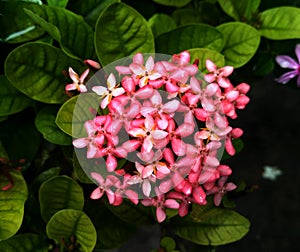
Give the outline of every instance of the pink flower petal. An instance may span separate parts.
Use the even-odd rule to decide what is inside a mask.
[[[97,185],[101,185],[105,182],[104,181],[103,177],[99,174],[95,172],[91,172],[91,177],[95,180],[97,180],[95,181],[99,184]]]
[[[104,192],[102,189],[101,191],[99,187],[97,188],[91,193],[90,198],[93,199],[98,199],[102,197],[104,193]]]
[[[161,130],[156,130],[152,131],[151,135],[153,139],[157,140],[164,139],[167,135],[168,137],[168,132]]]
[[[81,138],[73,140],[73,142],[72,142],[75,147],[78,148],[83,148],[87,146],[89,142],[90,141],[86,138]]]
[[[169,114],[174,112],[178,109],[179,105],[180,104],[178,100],[173,100],[168,102],[162,106],[162,111]]]
[[[92,86],[92,91],[93,91],[98,95],[100,96],[108,94],[107,93],[107,88],[103,86],[94,86],[93,88]]]
[[[166,214],[164,210],[162,208],[158,207],[156,209],[156,214],[157,220],[159,223],[163,222],[166,218]]]
[[[179,207],[179,203],[174,199],[167,199],[166,201],[165,199],[164,205],[165,207],[173,209],[178,209]]]
[[[149,180],[147,179],[146,178],[143,182],[142,186],[143,192],[145,196],[149,197],[151,192],[151,185]]]
[[[68,91],[77,90],[77,85],[79,84],[68,84],[67,86],[66,84],[65,90]]]

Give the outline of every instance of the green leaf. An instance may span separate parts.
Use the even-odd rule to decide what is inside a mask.
[[[72,143],[72,139],[71,137],[60,130],[55,122],[58,110],[56,107],[48,106],[40,110],[37,115],[35,119],[35,124],[37,128],[46,140],[52,143],[60,145],[71,145]]]
[[[0,116],[5,116],[19,112],[32,105],[32,100],[27,97],[14,87],[7,79],[4,75],[0,75],[0,86],[1,90],[0,97]]]
[[[47,103],[63,103],[67,98],[65,91],[66,80],[62,72],[63,70],[67,70],[69,66],[75,67],[79,68],[79,63],[66,56],[61,50],[47,44],[38,42],[31,42],[18,47],[11,52],[6,59],[5,66],[5,72],[6,76],[11,83],[24,94],[35,100]]]
[[[154,41],[152,32],[145,19],[135,10],[126,4],[120,3],[116,3],[109,6],[102,14],[97,21],[95,35],[95,46],[98,57],[103,66],[121,58],[131,55],[138,52],[143,53],[150,53],[154,52]]]
[[[261,35],[269,39],[280,40],[300,38],[300,8],[292,7],[277,7],[279,8],[268,9],[261,13],[261,26],[259,30]]]
[[[13,237],[7,240],[0,242],[0,251],[11,252],[17,252],[15,251],[22,252],[33,252],[31,251],[38,252],[45,252],[49,251],[50,244],[47,241],[44,236],[35,234],[31,234],[27,233],[28,234],[20,234]]]
[[[206,48],[214,50],[219,51],[223,48],[223,38],[222,33],[213,27],[208,25],[202,24],[193,24],[195,25],[190,25],[179,27],[169,32],[162,34],[156,38],[155,43],[157,52],[169,54],[179,53],[181,51],[193,48]]]
[[[254,64],[253,68],[255,76],[259,76],[261,77],[265,76],[269,74],[274,70],[275,66],[274,61],[274,57],[268,53],[258,53],[256,57],[253,60]]]
[[[258,31],[252,27],[244,23],[236,22],[231,22],[225,23],[216,28],[223,34],[225,44],[222,53],[225,57],[226,65],[230,65],[236,68],[240,67],[244,65],[253,57],[257,50],[260,43],[260,36]]]
[[[46,230],[48,237],[54,240],[57,244],[61,244],[62,238],[66,241],[70,240],[72,236],[75,236],[76,242],[79,246],[79,250],[75,251],[88,252],[92,252],[94,247],[95,247],[97,236],[95,228],[93,224],[89,218],[84,212],[76,210],[70,209],[65,209],[60,211],[53,215],[53,216],[49,221],[47,225]]]
[[[121,220],[111,213],[104,204],[103,202],[99,201],[91,200],[87,200],[85,206],[86,212],[90,217],[95,226],[97,233],[97,242],[96,249],[104,249],[115,248],[120,246],[127,241],[136,233],[136,226],[125,222]]]
[[[176,24],[173,18],[168,15],[162,13],[160,14],[156,14],[151,17],[148,21],[148,25],[151,27],[153,35],[156,37],[161,34],[169,31],[175,28],[176,26]]]
[[[179,236],[185,239],[201,245],[211,245],[215,246],[222,245],[237,241],[241,239],[249,230],[250,224],[247,219],[236,212],[232,210],[219,208],[212,208],[203,210],[201,207],[199,210],[193,210],[192,215],[182,218],[178,218],[174,223],[175,233]]]
[[[50,6],[54,6],[64,8],[67,6],[68,2],[68,0],[47,0],[48,5]]]
[[[25,11],[34,22],[42,27],[46,31],[56,40],[60,43],[62,49],[67,55],[76,59],[95,59],[94,38],[94,33],[91,27],[86,23],[82,17],[62,8],[44,5],[40,5],[33,10],[26,9]]]
[[[206,68],[206,60],[209,59],[213,61],[218,67],[223,67],[225,64],[225,60],[224,56],[216,51],[205,48],[193,48],[195,49],[190,49],[188,50],[190,54],[191,58],[191,62],[194,62],[194,60],[199,59],[199,67],[200,71],[204,71]]]
[[[205,23],[206,22],[202,22],[202,16],[198,10],[194,9],[176,9],[172,14],[172,16],[176,22],[177,25],[180,26],[184,25],[201,23]]]
[[[1,189],[9,183],[11,183],[3,176],[0,177],[0,203],[1,201],[0,208],[0,241],[7,239],[14,235],[18,231],[21,226],[23,218],[24,212],[24,204],[27,198],[28,194],[26,183],[20,171],[11,171],[10,174],[14,184],[10,189],[6,190]]]
[[[84,123],[88,120],[94,119],[95,115],[90,111],[93,110],[97,111],[99,107],[101,101],[99,96],[94,93],[83,93],[78,96],[73,97],[63,104],[58,112],[56,119],[56,123],[61,130],[67,134],[76,138],[84,137],[86,136],[86,132],[84,127]]]
[[[178,7],[182,7],[186,5],[190,2],[192,1],[190,0],[152,0],[155,2],[162,5],[169,6]]]
[[[68,9],[69,9],[74,12],[83,16],[88,24],[92,27],[95,27],[98,18],[105,9],[110,5],[114,3],[119,3],[122,1],[120,0],[84,0],[86,1],[78,0],[73,1],[69,2]]]
[[[249,19],[253,13],[257,10],[260,4],[260,0],[218,0],[219,3],[223,11],[228,15],[237,21],[243,21]]]
[[[39,27],[35,26],[34,22],[24,13],[24,8],[30,8],[34,10],[37,4],[20,1],[0,1],[0,7],[1,11],[0,20],[0,28],[1,32],[0,37],[0,41],[11,43],[20,43],[29,41],[37,38],[44,34],[44,30]]]
[[[69,177],[65,176],[56,176],[44,182],[41,186],[39,192],[39,199],[41,210],[41,214],[44,220],[47,221],[57,212],[62,209],[68,209],[83,210],[84,200],[83,192],[81,186],[77,184],[74,180]]]
[[[34,124],[31,120],[27,113],[22,113],[16,115],[1,123],[0,139],[5,147],[8,155],[11,160],[15,160],[24,159],[29,163],[34,158],[36,154],[39,149],[40,143],[40,134],[36,129]]]
[[[166,252],[173,252],[175,250],[176,244],[174,240],[175,239],[173,239],[170,237],[165,236],[165,237],[162,238],[160,242],[160,246],[165,249]]]

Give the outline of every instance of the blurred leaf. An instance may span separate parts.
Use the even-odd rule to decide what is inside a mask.
[[[67,55],[76,59],[95,59],[94,38],[94,34],[92,28],[86,23],[82,17],[71,12],[65,9],[60,8],[51,6],[42,5],[38,7],[38,12],[32,10],[26,9],[25,11],[34,22],[42,27],[46,31],[56,40],[60,43],[62,49]]]
[[[186,5],[190,2],[192,1],[190,0],[152,0],[155,2],[159,4],[167,6],[182,7]]]
[[[256,57],[254,59],[254,68],[253,66],[254,74],[257,76],[261,76],[261,77],[265,76],[269,74],[274,70],[275,66],[274,62],[274,58],[272,55],[265,53],[258,53]]]
[[[10,43],[20,43],[29,41],[37,38],[44,34],[44,30],[36,26],[32,20],[28,17],[24,11],[24,8],[31,8],[33,11],[38,6],[37,4],[21,1],[15,1],[9,0],[11,1],[0,1],[0,7],[1,11],[0,20],[0,28],[1,32],[0,36],[0,40]]]
[[[24,204],[26,200],[28,195],[27,186],[25,181],[20,171],[11,171],[10,174],[14,184],[10,189],[6,190],[1,189],[10,182],[1,174],[0,181],[0,202],[1,200],[0,209],[0,241],[7,239],[14,235],[18,231],[21,226],[23,218],[24,212]],[[5,251],[4,249],[0,251]]]
[[[191,60],[191,62],[194,62],[194,60],[199,59],[199,67],[200,71],[204,71],[206,68],[206,60],[209,59],[213,61],[218,67],[223,67],[225,64],[225,60],[224,56],[216,51],[205,48],[193,48],[195,49],[191,49],[187,50],[190,52]]]
[[[68,135],[61,131],[55,122],[58,110],[56,107],[48,106],[40,110],[36,116],[35,120],[35,124],[37,128],[46,140],[52,143],[60,145],[71,145],[72,143],[72,138]]]
[[[203,209],[199,208],[199,211],[193,209],[192,215],[182,218],[178,218],[173,221],[175,232],[177,235],[185,239],[201,245],[211,245],[215,246],[222,245],[237,241],[241,239],[249,230],[250,223],[247,219],[236,212],[232,210],[219,208]]]
[[[152,32],[145,19],[135,10],[129,6],[122,3],[116,3],[109,6],[102,14],[97,21],[95,35],[95,45],[97,54],[100,61],[103,66],[121,58],[134,54],[138,52],[143,53],[150,53],[154,52],[154,41]]]
[[[300,38],[300,8],[292,7],[279,7],[277,8],[269,9],[261,13],[261,26],[259,30],[261,35],[269,39],[280,40],[289,39]]]
[[[64,209],[68,209],[83,210],[84,200],[83,192],[81,186],[74,181],[74,180],[69,177],[65,176],[56,176],[44,182],[41,186],[39,192],[39,199],[41,211],[41,214],[44,220],[47,221],[58,211]]]
[[[87,200],[85,207],[86,211],[91,217],[91,219],[94,224],[97,231],[97,242],[96,249],[104,249],[115,248],[120,246],[127,241],[136,233],[136,227],[133,225],[125,222],[121,220],[111,213],[103,203],[93,200]]]
[[[223,34],[225,44],[222,53],[225,57],[226,65],[232,66],[236,68],[240,67],[244,65],[253,57],[257,50],[260,43],[260,36],[257,30],[250,26],[244,23],[236,22],[231,22],[225,23],[216,28]]]
[[[96,24],[97,20],[103,11],[110,5],[114,3],[118,3],[122,1],[120,0],[84,0],[86,1],[78,0],[73,1],[69,2],[68,9],[69,9],[74,12],[83,16],[88,24],[92,27],[94,28]]]
[[[9,159],[8,155],[5,149],[1,140],[0,141],[0,158],[2,158]]]
[[[48,6],[54,6],[64,8],[67,6],[68,2],[68,0],[47,0]]]
[[[29,116],[24,113],[24,114],[12,117],[5,121],[1,123],[0,139],[4,146],[10,159],[13,160],[25,159],[29,163],[35,156],[39,148],[40,144],[40,134],[36,129],[34,123],[31,121]]]
[[[52,216],[47,225],[46,230],[48,237],[54,240],[58,244],[62,244],[62,239],[66,241],[72,240],[71,236],[72,237],[76,238],[76,242],[79,246],[79,250],[75,251],[91,252],[95,246],[97,237],[97,233],[93,224],[89,218],[84,212],[76,210],[70,209],[65,209],[58,212]]]
[[[176,26],[176,24],[173,18],[168,15],[162,13],[160,14],[156,14],[151,17],[148,21],[148,25],[151,27],[153,35],[156,37],[161,34],[169,31],[175,28]]]
[[[61,130],[67,134],[76,138],[84,137],[87,135],[84,127],[84,123],[89,120],[93,119],[96,115],[91,112],[91,110],[98,110],[100,104],[100,100],[99,96],[94,93],[83,93],[78,96],[73,97],[63,104],[59,110],[56,119],[56,123]]]
[[[0,116],[4,116],[12,114],[19,112],[32,105],[33,104],[32,100],[27,97],[23,94],[10,83],[4,75],[0,75],[0,86],[1,90],[0,97]]]
[[[176,244],[174,240],[175,239],[173,239],[170,237],[168,237],[166,236],[162,238],[160,242],[160,246],[164,249],[165,249],[166,252],[173,252],[175,250]]]
[[[202,16],[198,10],[194,9],[176,9],[172,14],[172,16],[174,19],[177,25],[180,26],[190,24],[205,23],[203,22],[202,21]]]
[[[253,13],[257,10],[260,4],[260,0],[218,0],[219,3],[223,11],[228,15],[237,21],[241,21],[249,19]]]
[[[214,50],[219,51],[223,48],[223,38],[222,34],[218,30],[211,26],[203,24],[193,24],[195,25],[190,25],[179,27],[169,32],[162,34],[156,38],[155,42],[156,46],[157,52],[169,54],[179,53],[181,51],[193,48],[206,48]]]
[[[48,242],[45,238],[45,237],[41,235],[33,234],[25,233],[27,234],[20,234],[13,237],[7,240],[0,242],[0,251],[7,252],[17,252],[15,251],[22,252],[45,252],[49,251],[50,244]]]
[[[75,68],[79,66],[78,62],[73,60],[68,57],[59,49],[44,43],[36,42],[31,42],[18,47],[11,52],[6,59],[5,66],[5,74],[9,81],[18,89],[32,99],[47,103],[63,103],[67,98],[65,91],[65,78],[61,71],[68,69],[69,65]]]

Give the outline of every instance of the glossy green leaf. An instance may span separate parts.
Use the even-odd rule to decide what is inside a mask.
[[[167,6],[182,7],[186,5],[190,2],[192,1],[190,0],[152,0],[155,2],[159,4]]]
[[[45,252],[49,251],[50,245],[48,241],[46,240],[44,236],[35,234],[19,234],[7,240],[0,242],[0,251],[11,252],[17,252],[15,251],[22,252]]]
[[[224,47],[222,53],[225,57],[226,65],[230,65],[236,67],[236,68],[240,67],[244,65],[253,57],[257,50],[260,43],[260,35],[258,31],[249,25],[244,23],[236,22],[231,22],[225,23],[216,28],[222,33],[224,38]]]
[[[56,176],[44,182],[41,186],[39,192],[39,199],[41,210],[41,214],[44,220],[47,221],[58,211],[64,209],[69,209],[82,210],[84,203],[84,198],[82,189],[79,184],[69,177],[65,176]]]
[[[50,6],[54,6],[64,8],[67,6],[68,2],[68,0],[47,0],[48,5]]]
[[[156,14],[151,17],[148,21],[148,25],[151,27],[153,35],[156,37],[161,34],[169,31],[175,28],[176,26],[176,24],[173,18],[168,15],[162,13],[160,14]]]
[[[177,25],[180,26],[184,25],[201,23],[205,23],[206,22],[202,22],[202,16],[200,12],[196,9],[192,9],[188,8],[190,9],[177,9],[172,13],[172,17],[173,17]]]
[[[95,228],[93,224],[89,218],[84,212],[76,210],[70,209],[65,209],[60,211],[53,215],[53,217],[49,221],[47,225],[46,230],[48,237],[54,240],[57,244],[61,244],[63,238],[66,242],[70,241],[71,236],[75,237],[75,238],[79,248],[75,251],[86,252],[92,252],[94,247],[95,247],[97,236]]]
[[[20,171],[11,171],[10,174],[14,184],[10,189],[6,190],[1,189],[10,183],[2,174],[0,180],[0,241],[7,239],[14,235],[18,231],[21,226],[23,218],[24,212],[24,204],[26,200],[28,195],[27,186],[25,181]]]
[[[39,132],[37,131],[33,122],[31,121],[29,116],[25,113],[21,113],[16,115],[1,123],[0,139],[5,147],[5,148],[10,159],[13,160],[25,159],[28,163],[34,158],[38,151],[40,146],[40,141],[41,137]]]
[[[227,14],[234,19],[238,21],[243,21],[249,19],[253,13],[257,10],[260,4],[260,0],[218,0],[219,3],[223,11]]]
[[[90,217],[95,226],[97,233],[97,242],[96,249],[104,249],[115,248],[120,246],[127,241],[136,233],[136,226],[123,221],[118,218],[110,212],[104,204],[104,203],[97,200],[87,200],[85,206],[85,211]]]
[[[4,75],[0,75],[0,87],[1,91],[0,96],[0,116],[4,116],[12,114],[19,112],[32,105],[34,103],[28,97],[23,94],[12,85],[7,79]]]
[[[68,98],[65,93],[66,80],[62,72],[63,70],[67,70],[69,66],[75,67],[73,69],[79,68],[79,63],[69,58],[59,49],[44,43],[32,42],[19,46],[10,53],[5,62],[5,74],[9,81],[18,89],[32,99],[47,103],[62,103]]]
[[[73,1],[69,2],[68,9],[69,9],[74,12],[83,16],[88,24],[92,27],[95,27],[98,18],[105,9],[110,5],[114,3],[119,3],[122,1],[120,0],[84,0],[86,1],[78,0],[71,0]]]
[[[97,21],[95,35],[95,46],[98,57],[103,66],[121,58],[131,55],[138,52],[143,53],[150,53],[154,52],[154,41],[152,32],[145,19],[135,10],[126,4],[120,3],[116,3],[109,6],[102,14]]]
[[[86,23],[82,17],[71,12],[65,9],[60,8],[51,6],[39,5],[38,10],[31,10],[27,9],[25,11],[34,22],[42,27],[46,31],[56,40],[59,42],[64,52],[71,57],[78,59],[95,59],[94,38],[94,34],[92,28]]]
[[[190,62],[194,62],[194,60],[199,59],[199,67],[200,71],[204,71],[206,68],[206,60],[209,59],[213,61],[218,67],[223,67],[225,63],[225,59],[223,55],[213,50],[212,50],[205,48],[193,48],[195,49],[190,49],[188,50],[190,54],[191,58]]]
[[[260,18],[261,22],[261,26],[259,30],[261,35],[269,39],[280,40],[300,38],[300,8],[292,7],[279,7],[277,8],[269,9],[262,12]]]
[[[86,136],[86,132],[84,127],[84,123],[88,120],[92,119],[96,116],[90,111],[93,110],[97,111],[99,107],[101,101],[98,95],[94,93],[83,93],[78,96],[73,97],[63,104],[58,112],[56,119],[56,123],[60,129],[64,132],[69,135],[77,138]]]
[[[44,30],[36,26],[32,20],[28,17],[24,11],[24,8],[31,8],[33,11],[39,5],[27,2],[19,1],[0,1],[0,7],[1,11],[0,20],[0,28],[1,32],[0,36],[0,40],[10,43],[20,43],[29,41],[37,38],[44,34]]]
[[[162,34],[156,38],[155,42],[156,44],[156,48],[157,52],[161,53],[172,54],[181,52],[181,51],[193,48],[207,48],[218,51],[222,50],[223,46],[223,38],[222,33],[215,28],[211,26],[203,24],[193,24],[195,25],[190,25],[179,27],[169,32]]]
[[[37,128],[46,140],[52,143],[60,145],[71,145],[72,141],[72,138],[68,135],[61,131],[55,122],[58,110],[56,107],[48,106],[49,107],[45,107],[39,111],[35,119],[35,124]]]
[[[211,245],[215,246],[222,245],[237,241],[247,234],[249,230],[250,224],[247,219],[236,212],[232,210],[219,208],[214,208],[204,209],[199,208],[199,210],[193,210],[191,216],[176,219],[174,222],[175,233],[179,236],[185,239],[201,245]]]

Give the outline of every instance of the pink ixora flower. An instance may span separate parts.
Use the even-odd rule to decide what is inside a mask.
[[[69,75],[70,77],[73,81],[73,83],[66,85],[65,90],[67,91],[71,91],[76,90],[82,93],[85,92],[87,92],[87,89],[84,83],[85,79],[87,76],[89,72],[89,69],[87,69],[82,73],[80,77],[79,76],[70,66],[69,68]]]
[[[293,69],[293,70],[286,73],[281,76],[275,80],[280,83],[285,84],[298,75],[297,82],[297,86],[300,87],[300,44],[297,44],[295,48],[295,53],[297,57],[298,61],[297,63],[292,57],[285,55],[280,55],[276,57],[276,62],[283,68]]]
[[[92,89],[95,93],[104,98],[101,103],[101,108],[103,109],[111,102],[112,98],[120,95],[124,93],[125,91],[123,87],[116,87],[118,86],[116,82],[115,76],[111,73],[108,77],[107,82],[107,88],[103,86],[94,86]]]

